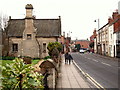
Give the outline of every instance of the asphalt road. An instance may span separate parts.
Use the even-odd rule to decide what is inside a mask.
[[[105,88],[118,88],[118,61],[115,59],[99,55],[90,53],[81,54],[77,52],[78,53],[71,53],[71,56],[72,54],[74,60],[83,71],[87,73],[93,78],[101,85]]]

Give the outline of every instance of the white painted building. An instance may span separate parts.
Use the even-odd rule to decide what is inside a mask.
[[[115,47],[114,49],[115,41],[115,34],[113,34],[114,30],[114,25],[112,24],[110,25],[109,26],[109,50],[108,55],[112,57],[114,57],[114,51]]]

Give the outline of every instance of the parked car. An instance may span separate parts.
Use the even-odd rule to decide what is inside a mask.
[[[81,53],[85,53],[85,50],[84,49],[80,49],[79,52]]]

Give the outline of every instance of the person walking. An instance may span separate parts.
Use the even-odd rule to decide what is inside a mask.
[[[73,56],[72,58],[71,54],[68,54],[68,58],[69,64],[71,64],[71,60],[73,60]]]
[[[65,58],[65,64],[69,63],[70,65],[71,61],[72,59],[73,61],[73,57],[67,52],[66,51]]]
[[[65,54],[65,64],[67,64],[68,63],[69,55],[67,51]]]

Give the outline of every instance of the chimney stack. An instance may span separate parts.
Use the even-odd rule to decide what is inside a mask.
[[[114,11],[112,16],[114,20],[118,15],[118,11],[117,9],[115,12]]]
[[[27,4],[25,8],[26,10],[26,18],[33,18],[33,14],[32,16],[33,12],[32,14],[33,8],[32,4]]]

